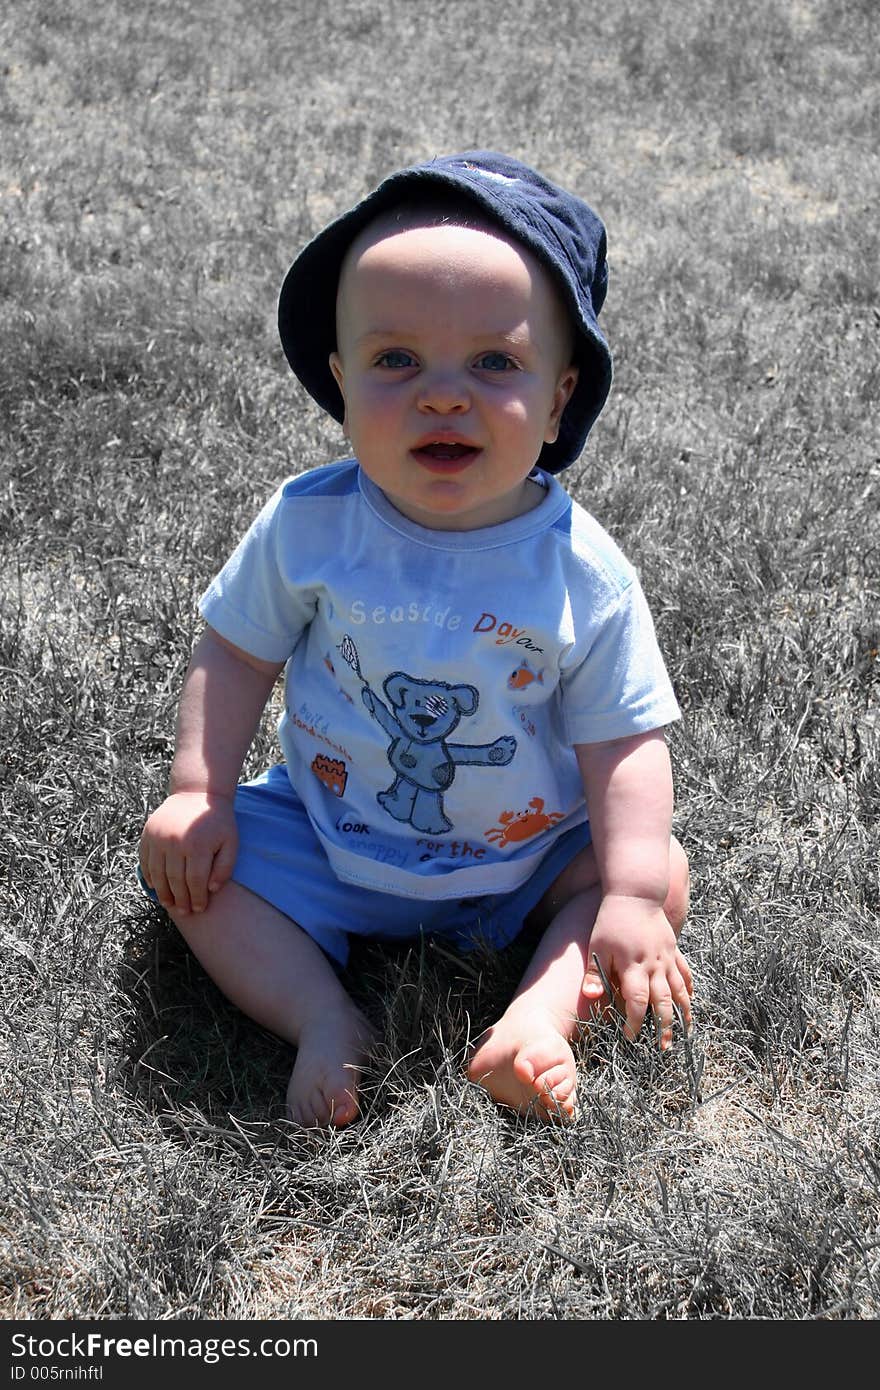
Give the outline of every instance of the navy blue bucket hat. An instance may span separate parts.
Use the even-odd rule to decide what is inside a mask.
[[[587,204],[512,157],[489,151],[473,151],[420,163],[390,175],[359,204],[326,227],[303,250],[288,271],[281,290],[278,314],[281,342],[291,368],[316,402],[340,423],[344,418],[343,400],[327,360],[336,347],[336,293],[345,252],[359,232],[384,211],[403,203],[451,197],[476,209],[500,228],[507,237],[526,246],[549,270],[560,289],[576,330],[575,360],[580,368],[578,383],[564,411],[557,440],[544,445],[538,464],[553,474],[577,459],[609,393],[612,374],[612,356],[597,321],[607,290],[606,234],[602,221]]]

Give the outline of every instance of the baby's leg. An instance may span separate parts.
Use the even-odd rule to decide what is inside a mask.
[[[530,1109],[571,1117],[575,1110],[576,1070],[570,1041],[576,1034],[579,1021],[587,1017],[591,1004],[580,994],[586,968],[589,935],[598,910],[600,894],[597,886],[580,893],[562,908],[545,932],[517,990],[501,1019],[482,1034],[468,1064],[468,1077],[488,1090],[495,1100],[524,1113]]]
[[[371,1040],[371,1029],[342,986],[324,952],[296,923],[264,900],[231,880],[212,898],[203,914],[170,913],[171,917],[204,968],[227,997],[254,1020],[295,1046],[298,1051],[286,1098],[291,1118],[306,1126],[346,1125],[359,1116],[358,1085]]]
[[[552,918],[513,998],[501,1019],[481,1036],[467,1066],[469,1079],[484,1086],[496,1100],[523,1113],[534,1107],[545,1113],[571,1117],[575,1114],[576,1066],[570,1043],[595,1006],[580,990],[589,960],[589,938],[602,899],[593,849],[587,846],[562,873],[536,908],[537,920]],[[678,936],[687,912],[688,869],[685,854],[676,840],[672,841],[670,861],[671,888],[663,909]]]

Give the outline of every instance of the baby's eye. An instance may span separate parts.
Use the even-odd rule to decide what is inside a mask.
[[[500,351],[489,351],[481,355],[477,360],[476,364],[478,368],[492,372],[502,372],[514,369],[515,363],[509,355]]]
[[[390,369],[404,369],[415,365],[415,359],[408,351],[397,349],[390,349],[380,354],[376,359],[376,365]]]

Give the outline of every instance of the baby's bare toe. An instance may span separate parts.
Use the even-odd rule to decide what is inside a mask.
[[[550,1025],[544,1015],[520,1016],[508,1015],[490,1030],[487,1039],[476,1049],[468,1068],[469,1079],[485,1088],[499,1103],[511,1106],[523,1115],[536,1110],[543,1116],[573,1116],[576,1073],[574,1057],[567,1040]]]

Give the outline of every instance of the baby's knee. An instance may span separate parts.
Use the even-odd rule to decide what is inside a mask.
[[[689,910],[690,887],[690,873],[687,855],[677,839],[672,837],[670,849],[670,883],[669,892],[663,908],[677,937],[680,934]]]

